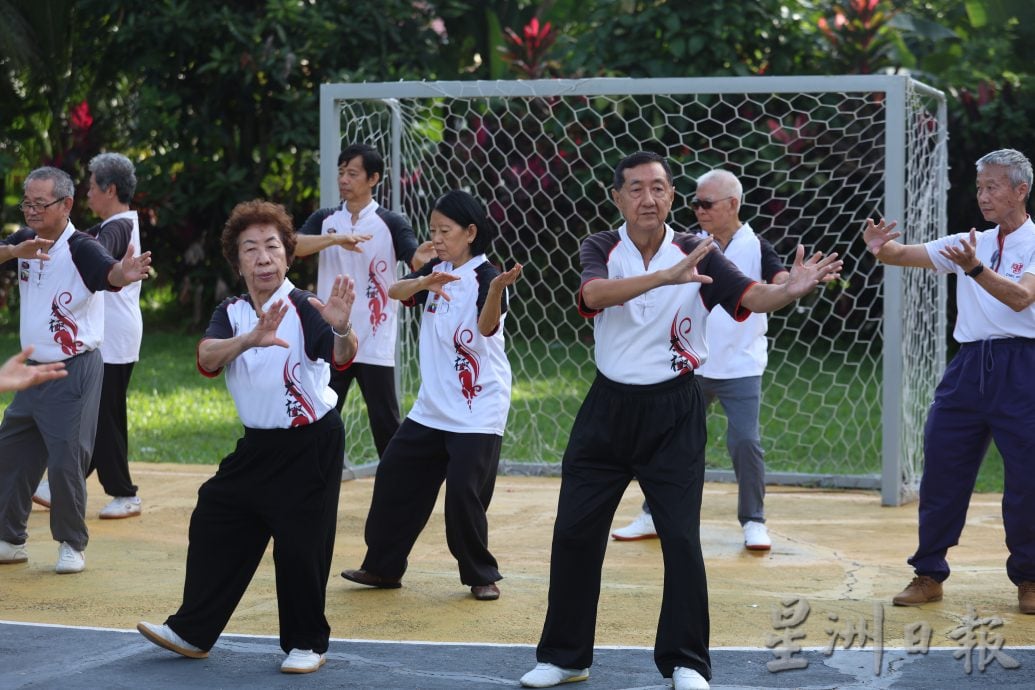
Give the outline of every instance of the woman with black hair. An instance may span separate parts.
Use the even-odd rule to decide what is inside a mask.
[[[378,588],[398,588],[406,568],[408,555],[431,514],[443,481],[446,485],[445,514],[447,545],[459,564],[460,579],[478,600],[498,600],[500,575],[497,562],[488,549],[487,509],[493,493],[503,434],[510,405],[511,369],[504,351],[503,321],[507,310],[506,288],[519,278],[521,265],[502,273],[485,257],[496,232],[482,204],[465,191],[451,191],[439,198],[430,216],[431,239],[437,258],[392,285],[388,295],[408,306],[424,306],[419,341],[421,384],[415,404],[386,449],[379,464],[365,530],[367,553],[360,570],[345,570],[341,576],[353,582]]]

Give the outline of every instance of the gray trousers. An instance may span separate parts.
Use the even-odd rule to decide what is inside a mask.
[[[722,406],[727,419],[727,447],[738,484],[738,519],[742,525],[749,521],[764,523],[765,470],[764,455],[760,439],[760,424],[761,376],[732,379],[713,379],[697,376],[707,405],[717,398]],[[643,512],[650,513],[649,505],[644,501]]]
[[[93,350],[66,360],[67,376],[16,393],[0,424],[0,539],[13,544],[24,544],[28,537],[27,522],[31,507],[31,498],[44,473],[48,472],[52,498],[50,525],[54,540],[67,543],[77,550],[84,551],[89,541],[85,518],[87,500],[85,478],[94,444],[104,364],[99,351]]]

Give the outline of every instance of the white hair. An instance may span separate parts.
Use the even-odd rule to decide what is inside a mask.
[[[1001,149],[989,153],[980,158],[976,163],[977,172],[981,174],[987,166],[996,166],[1004,168],[1013,188],[1025,182],[1028,187],[1028,193],[1030,197],[1033,179],[1033,171],[1031,161],[1022,153],[1013,149]]]
[[[743,200],[743,186],[737,177],[730,172],[722,169],[715,169],[707,172],[696,180],[698,188],[704,183],[713,180],[717,181],[727,196],[735,197],[740,204]]]
[[[53,192],[57,198],[74,197],[75,186],[70,176],[62,170],[48,166],[35,169],[26,177],[23,186],[23,190],[27,190],[29,182],[38,180],[42,181],[49,180],[53,181]]]

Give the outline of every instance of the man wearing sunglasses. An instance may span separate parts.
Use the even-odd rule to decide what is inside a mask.
[[[707,405],[718,398],[727,419],[727,447],[738,484],[738,518],[743,530],[746,549],[763,551],[771,549],[771,540],[764,522],[765,468],[759,423],[762,375],[767,363],[766,314],[755,312],[739,323],[719,308],[710,312],[707,325],[708,360],[695,371]],[[714,238],[715,246],[746,275],[754,280],[779,285],[787,280],[789,274],[770,242],[757,236],[749,225],[738,218],[744,190],[737,177],[728,171],[718,169],[707,172],[697,180],[697,193],[690,203],[703,230],[702,235]],[[645,500],[641,513],[629,525],[611,532],[615,540],[628,541],[658,537],[649,506]]]
[[[603,560],[613,515],[630,480],[637,478],[654,515],[664,557],[664,588],[654,656],[657,668],[679,690],[707,689],[710,670],[707,586],[699,533],[706,441],[705,402],[694,371],[708,359],[707,312],[721,307],[736,320],[781,308],[812,291],[826,276],[838,276],[842,261],[816,253],[806,261],[800,245],[786,282],[772,286],[748,278],[714,246],[715,239],[677,232],[666,223],[674,197],[672,173],[667,160],[655,153],[641,152],[623,159],[614,171],[612,198],[624,221],[618,228],[591,234],[581,245],[582,282],[576,300],[581,314],[594,320],[594,356],[597,374],[576,417],[562,462],[562,477],[551,552],[548,609],[536,655],[538,665],[520,679],[525,687],[547,687],[589,678]]]
[[[24,184],[23,211],[27,226],[0,242],[0,264],[11,261],[17,270],[20,300],[20,330],[22,349],[33,346],[32,360],[37,363],[64,363],[67,376],[16,392],[0,424],[0,565],[27,562],[26,539],[32,494],[46,469],[54,499],[50,517],[51,534],[59,543],[56,573],[80,573],[84,568],[87,542],[85,477],[94,444],[103,370],[99,348],[104,332],[104,303],[100,291],[114,291],[146,277],[151,254],[135,255],[131,244],[121,261],[114,258],[93,238],[77,230],[68,218],[73,205],[74,185],[68,174],[47,166],[31,171]]]

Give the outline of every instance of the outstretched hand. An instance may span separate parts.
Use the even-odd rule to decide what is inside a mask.
[[[438,271],[435,271],[422,278],[422,288],[442,297],[446,301],[450,301],[450,297],[443,289],[446,284],[459,280],[460,277],[449,273]]]
[[[520,276],[523,268],[521,264],[517,264],[507,271],[501,273],[494,278],[490,283],[490,287],[495,287],[502,289],[510,286],[514,284]]]
[[[27,259],[50,260],[50,256],[46,252],[53,244],[53,240],[47,240],[39,237],[35,237],[19,243],[12,248],[12,253],[16,258]]]
[[[896,220],[888,223],[882,217],[876,224],[872,219],[868,219],[863,234],[863,238],[869,251],[874,255],[878,255],[883,247],[889,242],[901,236],[901,232],[894,232],[894,228],[898,225]]]
[[[129,244],[121,261],[114,266],[109,274],[109,283],[116,286],[122,287],[147,278],[149,274],[149,269],[151,262],[151,252],[145,252],[138,256],[134,256],[135,250],[134,244]]]
[[[969,234],[969,242],[965,239],[961,239],[959,246],[948,246],[938,251],[942,256],[959,266],[966,272],[975,269],[980,262],[976,255],[976,246],[977,242],[976,229],[972,227]]]
[[[290,344],[276,335],[280,324],[288,310],[288,305],[281,299],[274,302],[266,312],[262,312],[260,307],[255,307],[259,318],[251,334],[252,338],[251,347],[265,347],[276,346],[288,348]]]
[[[351,311],[356,297],[354,280],[347,276],[339,275],[336,276],[326,303],[314,297],[310,297],[309,301],[319,312],[324,321],[330,325],[332,329],[340,333],[345,333],[349,328],[351,321]]]
[[[806,260],[804,259],[805,251],[804,246],[799,244],[796,249],[795,256],[788,279],[784,284],[789,293],[797,298],[809,293],[821,282],[828,282],[840,278],[840,272],[843,267],[843,261],[838,259],[838,253],[833,253],[826,255],[817,251]]]
[[[372,239],[373,235],[369,234],[356,234],[343,233],[335,235],[335,241],[344,250],[358,253],[362,253],[362,249],[359,245],[363,242]]]
[[[429,240],[420,244],[415,251],[411,263],[412,267],[417,270],[421,267],[437,257],[437,254],[434,248],[433,243]]]
[[[21,390],[43,382],[63,377],[67,375],[64,362],[59,362],[35,365],[29,366],[26,362],[33,352],[33,346],[28,346],[19,353],[8,359],[0,368],[0,391],[12,391]]]
[[[674,285],[696,282],[704,284],[713,282],[712,277],[698,273],[696,267],[712,248],[714,241],[713,237],[709,236],[702,239],[698,245],[684,258],[669,268],[664,270],[665,284]]]

